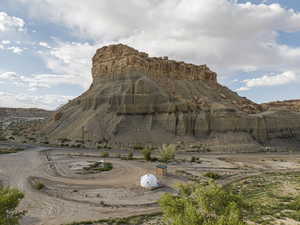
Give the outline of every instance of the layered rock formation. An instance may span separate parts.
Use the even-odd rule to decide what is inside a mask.
[[[59,138],[65,138],[73,140],[81,140],[94,143],[103,141],[127,143],[170,143],[180,140],[192,141],[207,140],[217,134],[231,133],[236,136],[240,135],[253,142],[265,143],[273,139],[292,138],[299,141],[300,133],[300,114],[296,112],[271,111],[263,112],[263,107],[239,96],[217,82],[216,74],[205,65],[198,66],[170,60],[166,57],[160,58],[154,58],[127,46],[119,44],[105,47],[98,50],[93,58],[93,66],[92,70],[93,82],[89,90],[63,107],[47,125],[44,130],[51,140],[55,140]]]
[[[217,82],[216,77],[218,76],[205,65],[201,65],[199,66],[182,62],[178,62],[173,60],[168,60],[168,57],[149,57],[147,53],[140,52],[130,47],[123,45],[112,45],[110,46],[104,47],[98,50],[96,54],[93,58],[93,65],[92,72],[94,80],[100,77],[110,76],[113,79],[118,79],[118,76],[125,73],[138,72],[146,73],[149,78],[156,79],[162,79],[191,80],[201,80]]]
[[[284,101],[279,101],[266,103],[262,104],[263,109],[268,110],[272,110],[279,111],[277,110],[289,111],[300,112],[300,100],[288,100]]]

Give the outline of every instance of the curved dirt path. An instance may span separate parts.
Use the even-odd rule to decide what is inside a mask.
[[[157,208],[156,207],[144,209],[142,208],[118,208],[96,207],[81,203],[76,203],[53,197],[44,194],[36,190],[32,189],[27,179],[32,176],[40,177],[49,176],[49,175],[45,173],[44,166],[45,162],[40,152],[48,149],[49,148],[37,147],[14,154],[0,155],[0,179],[5,178],[7,185],[18,189],[25,193],[25,197],[20,206],[20,210],[27,210],[28,212],[20,224],[25,225],[59,225],[64,223],[68,223],[76,221],[95,220],[102,218],[117,217],[123,217],[138,214],[156,212]]]

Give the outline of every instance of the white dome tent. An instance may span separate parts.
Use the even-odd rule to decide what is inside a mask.
[[[150,189],[159,187],[159,183],[157,178],[152,174],[147,174],[143,176],[142,176],[140,180],[140,184],[143,188],[147,188]]]

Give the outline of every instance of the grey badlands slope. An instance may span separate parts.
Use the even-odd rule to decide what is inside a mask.
[[[295,111],[280,110],[264,111],[264,107],[238,95],[227,88],[217,83],[216,73],[212,72],[205,64],[199,66],[170,60],[166,57],[159,58],[151,57],[130,47],[121,44],[107,46],[97,50],[93,60],[93,66],[92,70],[93,82],[90,89],[61,108],[55,115],[52,120],[48,122],[43,131],[52,141],[62,138],[73,140],[83,140],[93,142],[99,142],[103,141],[123,143],[170,143],[180,140],[195,141],[212,139],[217,136],[227,137],[231,133],[231,139],[246,140],[255,143],[267,143],[273,140],[292,140],[296,142],[300,141],[300,113]]]

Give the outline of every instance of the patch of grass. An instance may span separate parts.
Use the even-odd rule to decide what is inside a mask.
[[[208,172],[204,174],[204,176],[210,178],[214,180],[220,179],[221,177],[221,175],[217,173],[213,172]]]
[[[97,168],[97,170],[102,172],[107,171],[109,171],[113,169],[113,167],[112,163],[108,162],[104,162],[103,165],[103,167]]]
[[[109,156],[109,153],[107,152],[102,152],[101,155],[101,157],[106,158],[110,157]]]
[[[108,143],[102,143],[97,145],[97,149],[106,149],[109,150],[107,149],[112,149],[112,145],[111,147]]]
[[[300,194],[294,201],[289,204],[290,208],[294,210],[300,211]]]
[[[83,169],[90,172],[97,172],[95,171],[100,172],[109,171],[113,169],[113,164],[109,162],[95,162],[95,163],[87,167],[84,167]]]
[[[285,218],[293,219],[300,222],[300,198],[299,194],[300,186],[300,172],[291,172],[289,173],[271,173],[258,176],[254,176],[242,181],[236,183],[231,185],[231,187],[234,192],[242,194],[249,202],[253,207],[255,209],[252,213],[248,215],[248,219],[259,224],[274,224],[273,220],[280,219],[287,219]]]
[[[153,220],[161,217],[161,213],[152,213],[154,214],[145,215],[133,216],[125,218],[106,219],[104,219],[93,221],[74,222],[69,224],[63,224],[66,225],[97,225],[101,224],[106,225],[140,225],[145,222]]]

